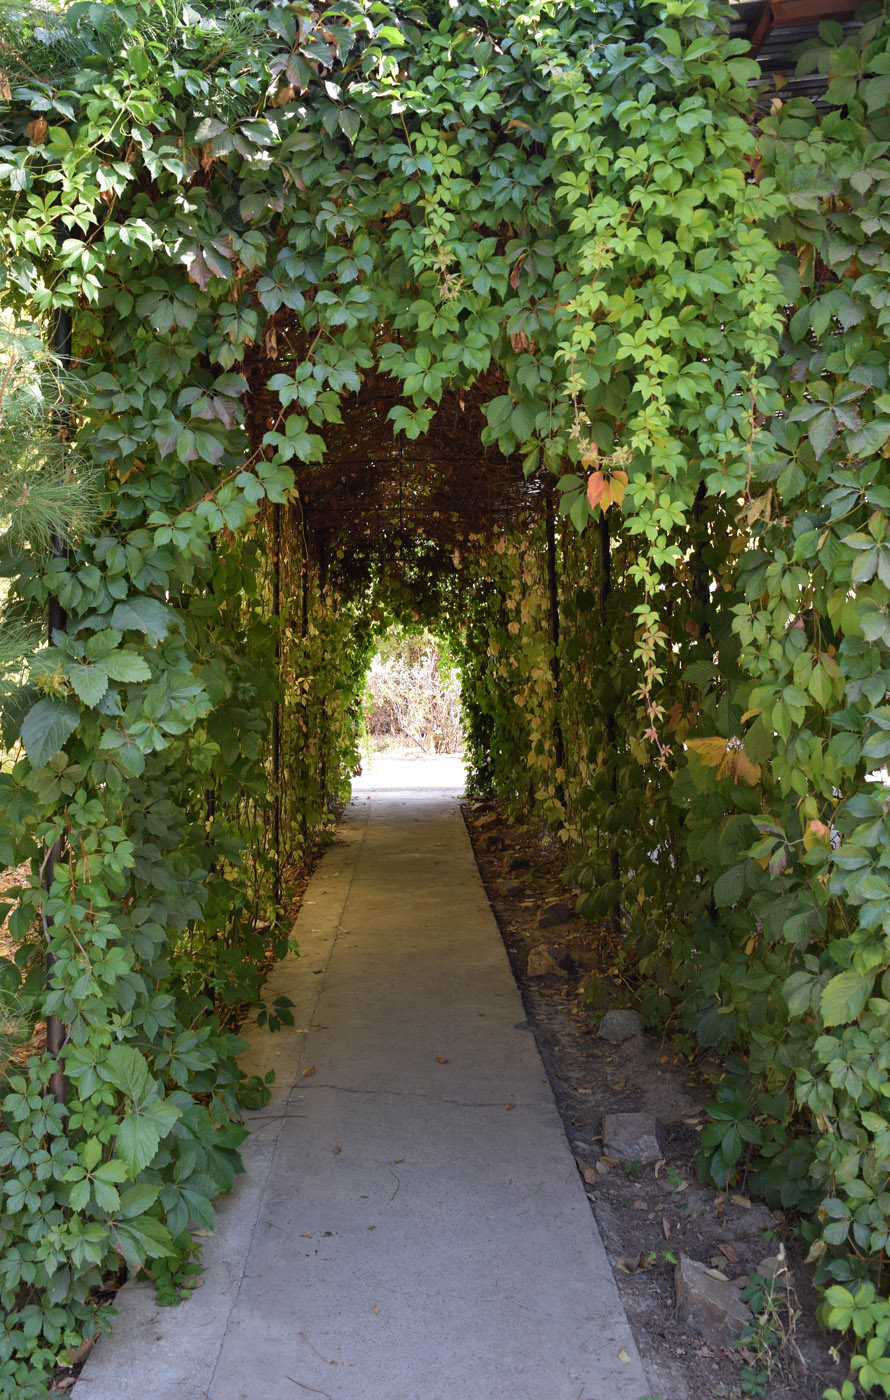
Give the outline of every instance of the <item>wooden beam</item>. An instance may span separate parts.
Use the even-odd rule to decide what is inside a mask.
[[[759,53],[774,27],[809,23],[815,24],[832,19],[844,20],[850,18],[861,5],[862,0],[766,0],[749,25],[747,34],[753,57]]]

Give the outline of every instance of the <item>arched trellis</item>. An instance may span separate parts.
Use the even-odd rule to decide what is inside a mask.
[[[885,365],[883,199],[887,30],[880,13],[857,30],[854,69],[827,88],[830,121],[790,104],[752,128],[748,46],[698,0],[662,12],[648,4],[343,6],[324,15],[301,5],[183,7],[140,3],[72,6],[57,34],[13,36],[5,142],[7,304],[17,315],[72,310],[78,446],[106,471],[105,524],[44,570],[28,555],[17,563],[20,595],[35,608],[56,597],[70,624],[32,664],[18,766],[2,775],[13,857],[35,864],[11,928],[24,944],[39,912],[50,922],[51,988],[23,962],[37,1006],[64,1028],[68,1109],[43,1097],[56,1061],[38,1053],[3,1102],[7,1243],[0,1269],[9,1322],[0,1379],[8,1394],[39,1394],[56,1352],[94,1325],[90,1290],[117,1252],[180,1276],[192,1249],[187,1230],[236,1170],[238,1083],[225,1009],[254,996],[269,938],[254,922],[271,909],[283,848],[305,844],[336,798],[348,760],[352,702],[374,621],[336,556],[351,541],[358,578],[378,578],[393,519],[410,546],[405,484],[435,527],[412,562],[411,583],[463,544],[452,609],[497,791],[518,801],[534,772],[542,809],[579,848],[577,877],[592,915],[618,903],[628,944],[704,1042],[737,1042],[750,1061],[710,1134],[712,1171],[728,1175],[739,1159],[727,1121],[766,1141],[762,1184],[777,1192],[797,1171],[817,1202],[841,1202],[816,1244],[828,1279],[881,1269],[880,1225],[853,1216],[876,1196],[884,1160],[875,1107],[834,1086],[835,1069],[879,1038],[885,951],[884,812],[865,776],[886,754]],[[573,527],[549,528],[540,473],[549,472]],[[338,478],[369,501],[357,535],[337,497]],[[269,740],[286,759],[286,788],[266,799]],[[38,871],[64,825],[68,847],[47,892]],[[655,895],[677,915],[661,935],[644,914]],[[475,505],[504,549],[466,536]],[[795,1114],[821,1134],[786,1146]],[[566,738],[565,772],[556,760],[554,711]]]

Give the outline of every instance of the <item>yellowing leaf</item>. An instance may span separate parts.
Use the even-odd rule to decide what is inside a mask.
[[[626,491],[628,480],[628,475],[625,471],[619,470],[615,470],[612,474],[610,480],[610,490],[612,499],[616,505],[620,507],[623,503]]]
[[[687,747],[697,753],[705,767],[718,767],[723,761],[727,752],[728,740],[718,737],[699,738],[687,740]]]
[[[733,752],[732,765],[732,776],[734,782],[739,782],[752,787],[757,785],[761,778],[761,766],[750,761],[742,749]]]

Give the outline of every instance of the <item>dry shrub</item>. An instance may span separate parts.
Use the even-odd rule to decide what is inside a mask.
[[[404,636],[391,634],[383,640],[380,650],[371,663],[367,680],[365,714],[369,734],[373,742],[393,741],[411,743],[430,753],[459,753],[463,748],[459,678],[437,640],[428,633]]]

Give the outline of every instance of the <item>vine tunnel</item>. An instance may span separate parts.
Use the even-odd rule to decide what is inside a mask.
[[[355,759],[356,703],[374,632],[392,617],[446,630],[462,672],[472,783],[561,842],[579,908],[634,982],[646,1018],[732,1055],[702,1170],[724,1185],[744,1170],[769,1200],[807,1211],[820,1284],[886,1283],[886,994],[890,988],[889,811],[874,776],[890,752],[887,236],[888,24],[885,6],[810,30],[798,71],[778,94],[752,59],[743,17],[694,0],[650,3],[378,5],[352,0],[328,15],[303,4],[116,3],[73,5],[57,26],[3,30],[4,304],[12,327],[0,398],[17,468],[3,566],[26,639],[3,674],[3,864],[29,870],[12,910],[0,984],[59,1039],[34,1050],[2,1104],[2,1187],[15,1201],[0,1262],[0,1292],[10,1320],[0,1357],[0,1394],[38,1396],[61,1342],[93,1328],[93,1285],[116,1259],[189,1258],[188,1217],[229,1186],[237,1163],[239,1094],[234,1009],[256,1003],[267,958],[285,951],[288,874],[330,822]],[[890,1304],[878,1295],[868,1335],[881,1351]],[[760,8],[750,39],[803,3]],[[137,1193],[127,1221],[111,1210],[122,1183]],[[186,1154],[185,1184],[173,1173],[171,1143]]]

